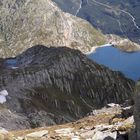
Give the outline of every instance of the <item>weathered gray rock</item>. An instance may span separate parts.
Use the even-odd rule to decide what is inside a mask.
[[[29,129],[31,127],[29,121],[29,119],[24,115],[23,114],[14,112],[14,111],[12,112],[9,110],[5,108],[0,105],[1,108],[4,108],[2,109],[0,109],[0,126],[7,129],[7,130],[11,130],[11,129],[13,130],[20,129],[18,130],[23,129]]]
[[[97,131],[93,137],[92,136],[92,140],[116,140],[117,136],[117,132],[111,132],[113,133],[109,132],[103,132]]]

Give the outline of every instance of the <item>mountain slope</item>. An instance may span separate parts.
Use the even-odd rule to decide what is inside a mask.
[[[43,126],[50,125],[57,123],[58,124],[75,120],[85,115],[93,109],[102,107],[108,103],[121,103],[125,100],[131,98],[134,85],[134,82],[124,77],[121,73],[112,71],[105,67],[101,66],[90,60],[84,55],[80,51],[74,50],[64,47],[55,48],[55,47],[48,48],[44,46],[35,46],[13,59],[9,59],[1,60],[0,79],[0,91],[7,90],[9,94],[7,97],[7,101],[5,104],[5,109],[1,109],[1,114],[3,114],[3,120],[0,124],[0,126],[9,129],[17,129],[17,125],[21,129],[26,128]],[[8,111],[7,109],[12,110]]]
[[[95,27],[100,29],[106,34],[115,34],[123,37],[128,38],[136,42],[140,42],[139,40],[140,32],[140,19],[139,12],[138,12],[140,9],[140,1],[138,0],[91,0],[71,0],[67,2],[67,0],[52,0],[57,3],[59,7],[64,10],[64,11],[87,20]]]
[[[0,53],[0,57],[8,57],[15,56],[30,47],[37,44],[41,44],[49,46],[65,46],[65,45],[69,47],[78,49],[82,51],[82,52],[86,52],[90,50],[92,46],[97,46],[105,43],[105,38],[103,34],[99,31],[94,28],[87,22],[81,19],[66,13],[64,13],[50,0],[17,0],[19,1],[13,0],[0,0]]]

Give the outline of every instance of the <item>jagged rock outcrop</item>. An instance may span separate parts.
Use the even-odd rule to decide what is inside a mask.
[[[3,115],[5,119],[1,123],[1,127],[5,127],[5,125],[7,129],[13,129],[8,127],[15,124],[14,117],[16,120],[16,125],[22,124],[23,127],[36,127],[50,125],[58,123],[58,124],[75,120],[85,115],[93,109],[102,107],[108,103],[121,103],[125,100],[131,98],[134,85],[134,82],[126,78],[119,72],[114,72],[103,66],[101,66],[90,60],[83,54],[79,50],[74,50],[64,47],[60,47],[58,48],[54,47],[48,48],[44,46],[38,46],[34,46],[15,58],[8,59],[2,60],[1,65],[0,74],[0,90],[7,90],[9,94],[6,97],[7,100],[4,106],[6,114],[9,112],[13,118],[11,117],[12,122],[6,120],[6,115]],[[27,123],[22,122],[21,119],[22,117]],[[9,123],[11,125],[6,125],[5,123]],[[16,126],[13,127],[16,129]]]
[[[86,21],[71,15],[67,13],[62,12],[51,0],[14,0],[0,0],[0,57],[8,57],[15,56],[30,47],[37,44],[41,44],[49,46],[67,46],[73,48],[80,49],[83,53],[89,51],[91,47],[100,45],[105,43],[105,38],[103,34],[99,31],[94,28]]]

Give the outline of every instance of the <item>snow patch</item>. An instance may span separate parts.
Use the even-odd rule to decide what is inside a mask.
[[[15,66],[11,67],[13,69],[18,69],[20,67],[13,67]]]
[[[0,104],[2,104],[6,102],[6,96],[8,96],[8,94],[7,90],[3,90],[1,91],[0,92]]]

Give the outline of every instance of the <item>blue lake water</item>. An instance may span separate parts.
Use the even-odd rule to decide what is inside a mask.
[[[104,46],[106,47],[101,47],[96,49],[96,51],[89,54],[88,55],[89,58],[93,60],[99,64],[102,64],[110,68],[110,69],[122,72],[125,76],[136,81],[140,79],[140,51],[131,53],[123,52],[120,50],[114,47],[110,46]]]
[[[17,65],[17,60],[13,58],[9,59],[6,59],[5,64],[9,67],[16,67]]]

